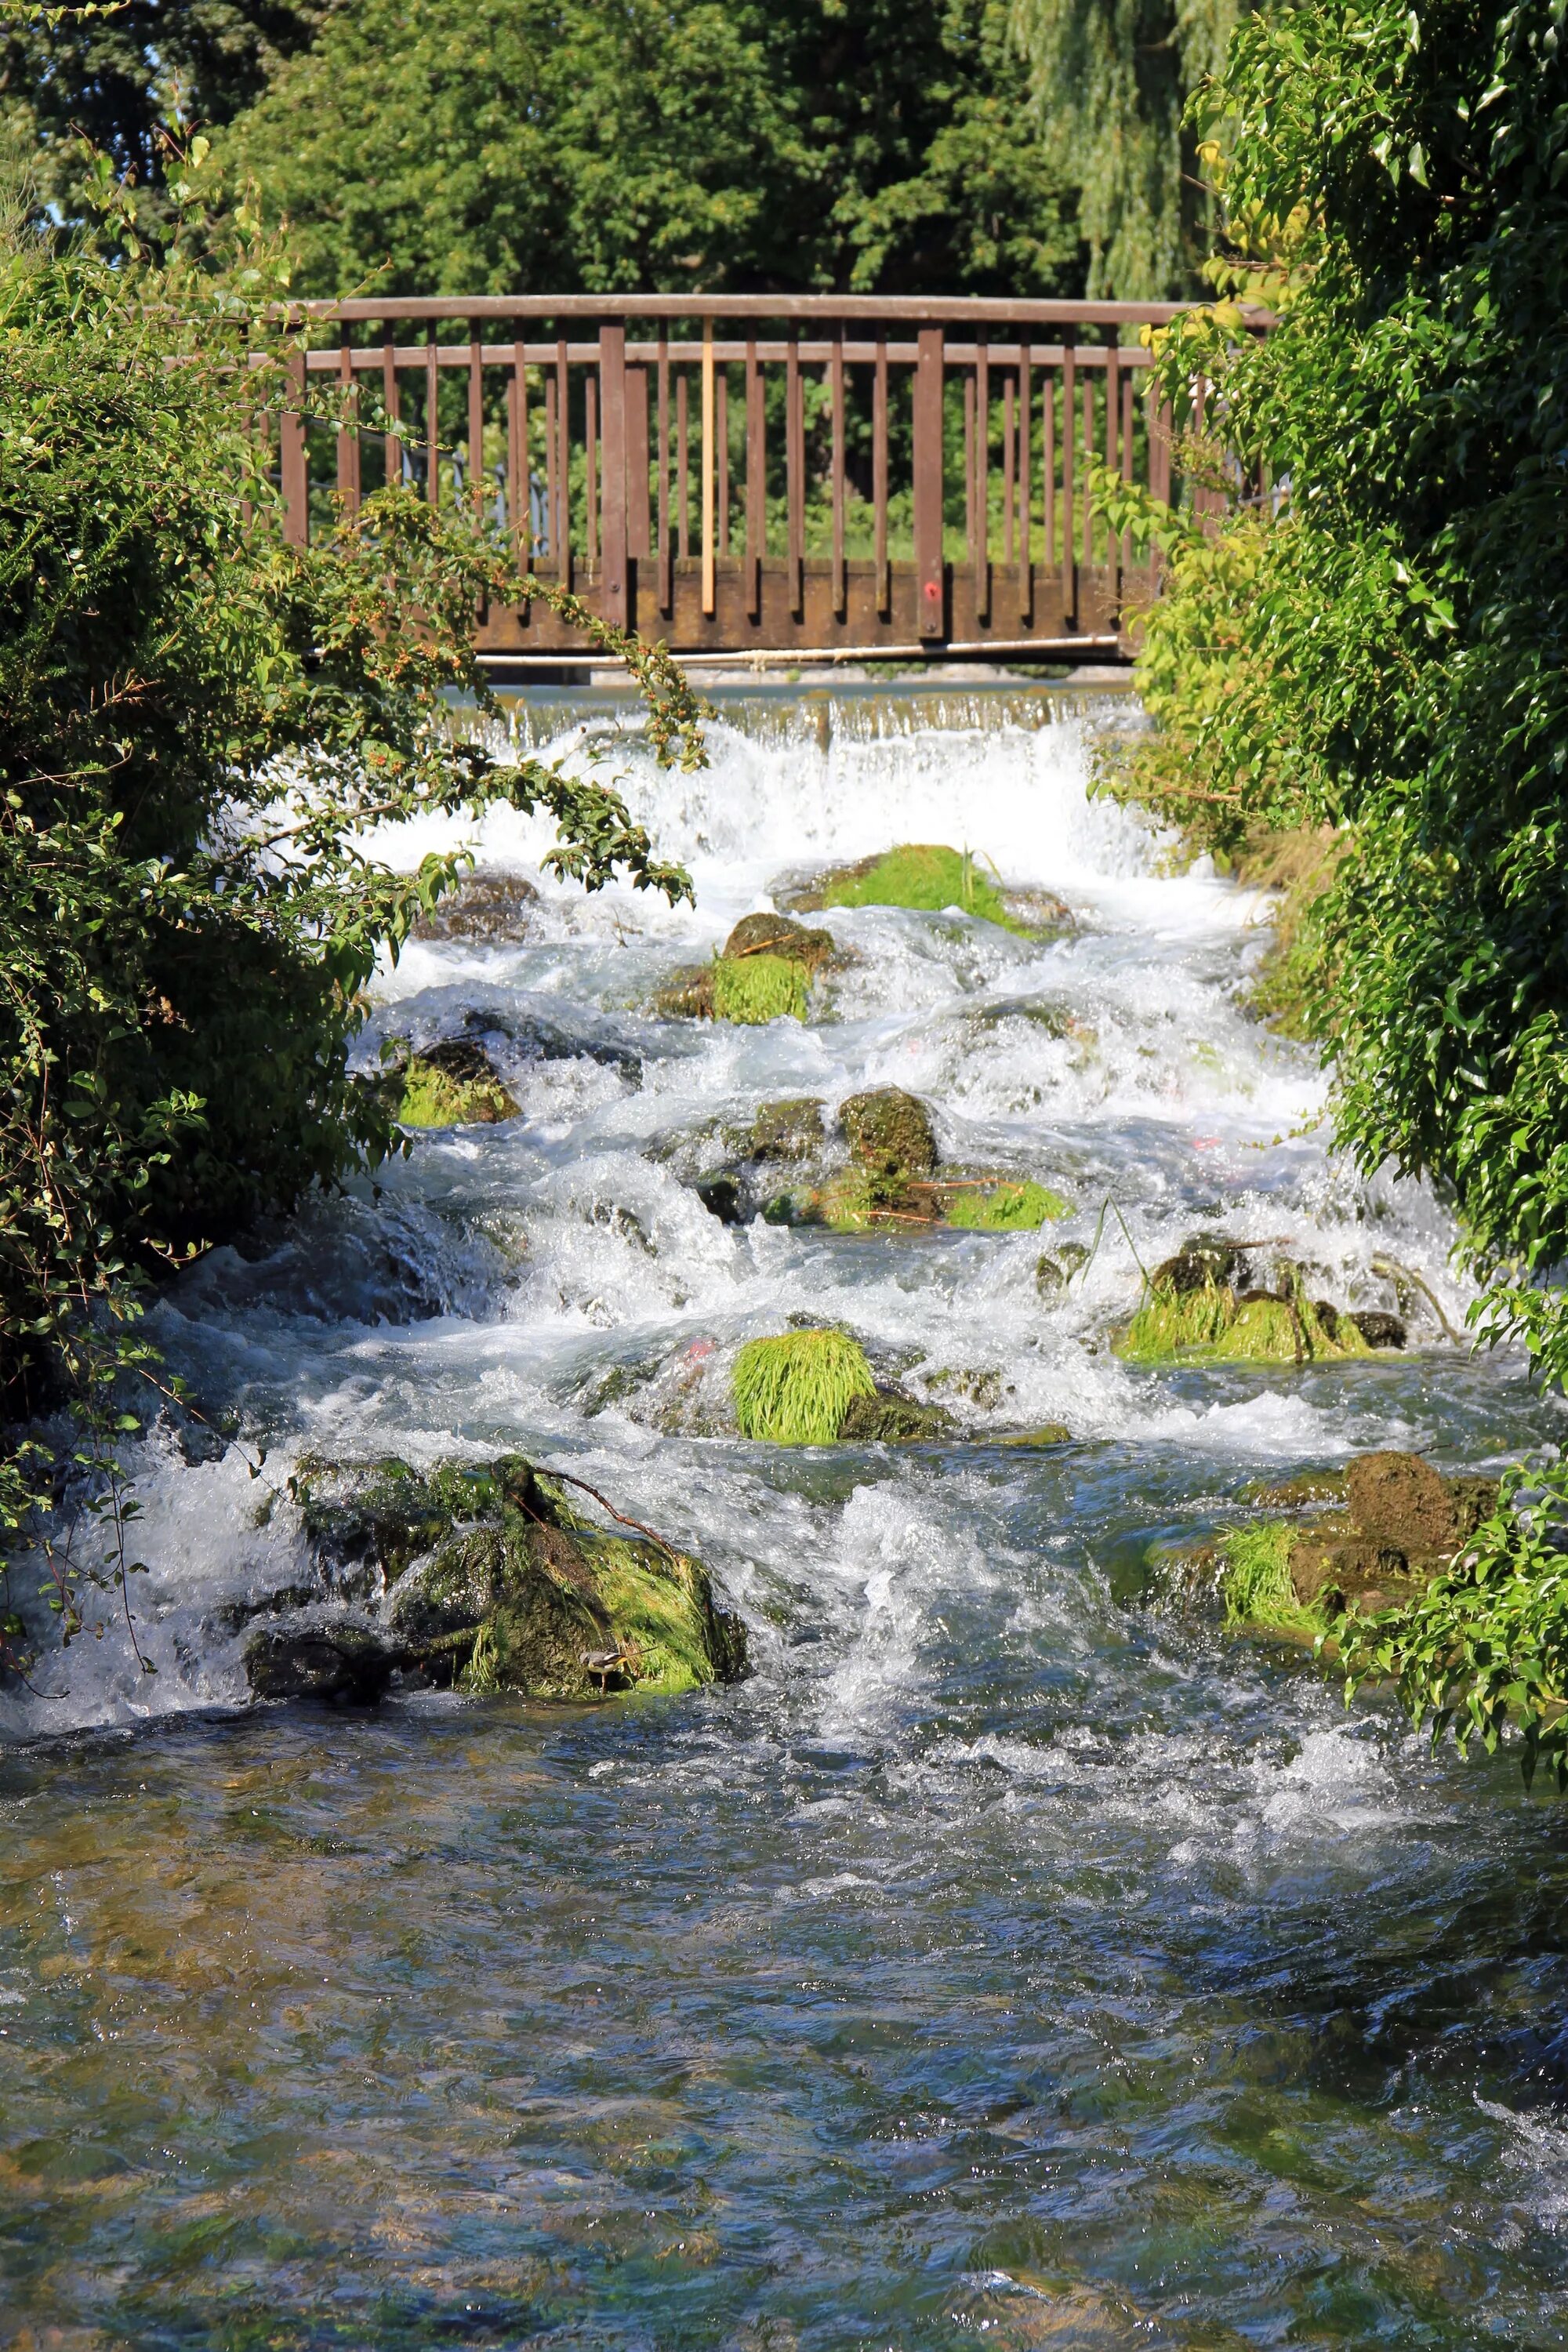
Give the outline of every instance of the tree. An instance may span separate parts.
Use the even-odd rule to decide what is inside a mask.
[[[595,889],[617,871],[673,898],[690,895],[608,785],[497,753],[452,711],[489,703],[470,647],[475,601],[538,593],[483,537],[399,490],[380,494],[308,548],[285,544],[256,431],[258,405],[288,403],[287,349],[267,310],[277,272],[254,245],[216,278],[184,264],[63,247],[14,227],[0,246],[0,1360],[8,1414],[73,1398],[122,1537],[122,1483],[111,1462],[116,1378],[149,1363],[131,1331],[140,1282],[267,1210],[282,1210],[398,1146],[387,1100],[347,1066],[372,970],[458,876],[459,857],[427,857],[416,875],[395,875],[363,850],[362,827],[426,813],[544,805],[561,821],[556,866]],[[635,671],[660,758],[700,760],[695,703],[661,655],[630,644],[552,589],[548,599]],[[39,1502],[51,1467],[28,1441],[0,1456],[0,1523],[19,1524]],[[192,199],[188,174],[168,184],[176,214]],[[0,1617],[0,1656],[17,1633]]]
[[[254,175],[271,207],[288,215],[304,291],[336,295],[374,280],[393,292],[695,289],[1071,290],[1079,280],[1070,190],[1026,121],[1024,68],[1008,47],[1004,0],[947,0],[936,10],[910,10],[891,0],[816,0],[789,10],[738,0],[433,0],[412,16],[391,0],[353,0],[326,17],[312,46],[283,64],[222,145],[233,172]]]
[[[1196,291],[1213,226],[1186,114],[1189,100],[1218,71],[1245,0],[1013,0],[1012,19],[1017,44],[1029,62],[1034,106],[1043,145],[1080,192],[1079,223],[1089,251],[1088,292],[1094,296],[1142,300],[1185,297]]]

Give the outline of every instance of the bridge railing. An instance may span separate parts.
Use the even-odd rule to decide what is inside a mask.
[[[1119,654],[1127,614],[1153,592],[1153,573],[1094,516],[1088,489],[1091,460],[1170,497],[1174,459],[1169,415],[1152,396],[1141,331],[1176,316],[1174,305],[879,298],[634,296],[376,299],[306,306],[295,377],[335,375],[345,392],[337,429],[311,424],[306,403],[278,418],[278,460],[289,535],[302,541],[328,517],[334,491],[350,505],[384,480],[415,484],[433,504],[459,499],[512,540],[520,562],[574,589],[605,617],[690,654],[741,659],[860,652],[882,656]],[[479,646],[496,656],[561,658],[577,641],[542,605],[480,616]]]

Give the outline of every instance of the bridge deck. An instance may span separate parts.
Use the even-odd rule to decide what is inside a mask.
[[[542,576],[567,583],[596,613],[682,653],[742,658],[849,655],[1112,658],[1125,654],[1127,616],[1154,593],[1154,573],[1093,513],[1092,468],[1102,466],[1169,499],[1178,461],[1167,412],[1150,392],[1143,332],[1175,315],[1171,305],[647,295],[625,297],[422,298],[309,305],[295,382],[326,373],[343,386],[341,421],[313,422],[305,402],[279,419],[279,457],[288,533],[298,540],[386,479],[416,485],[432,503],[463,499]],[[526,664],[582,651],[582,638],[539,604],[480,616],[477,640],[485,653]]]

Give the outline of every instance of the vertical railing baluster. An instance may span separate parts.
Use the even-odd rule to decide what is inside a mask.
[[[470,500],[477,521],[483,520],[484,472],[483,451],[484,409],[483,364],[479,335],[471,333],[469,345],[468,416],[468,458],[470,481]]]
[[[765,408],[755,337],[747,340],[745,362],[747,611],[752,623],[760,623],[762,614],[763,569],[766,538]]]
[[[1082,505],[1082,561],[1087,570],[1093,567],[1093,506],[1090,484],[1090,472],[1095,452],[1094,418],[1094,373],[1086,368],[1082,382],[1082,423],[1084,469]]]
[[[569,364],[568,345],[564,337],[558,337],[556,346],[556,422],[555,443],[556,470],[556,499],[554,530],[557,552],[557,577],[563,586],[570,589],[573,583],[573,558],[571,530],[569,454],[570,446]]]
[[[553,373],[546,373],[544,378],[544,462],[542,503],[546,559],[552,573],[559,577],[560,548],[556,511],[556,454],[558,436],[557,407],[557,383]]]
[[[717,545],[720,557],[728,559],[731,548],[731,488],[729,405],[729,368],[727,362],[718,368],[716,381],[716,474]]]
[[[1076,555],[1075,445],[1077,430],[1076,345],[1065,348],[1062,375],[1063,405],[1062,414],[1062,595],[1064,614],[1070,627],[1076,628],[1078,611],[1078,571]]]
[[[628,441],[624,323],[601,326],[597,373],[602,430],[602,564],[599,607],[602,616],[618,627],[626,627],[630,620],[630,570],[628,559]],[[647,519],[646,466],[642,484],[642,507]]]
[[[507,385],[507,488],[509,533],[515,561],[521,568],[528,568],[531,551],[531,539],[529,484],[526,363],[523,342],[514,340]]]
[[[676,383],[677,448],[677,556],[683,562],[689,558],[689,402],[688,372],[683,365],[678,369]]]
[[[624,369],[626,408],[626,552],[628,562],[628,601],[632,595],[630,565],[650,554],[648,372],[645,365],[633,365]]]
[[[284,510],[284,537],[287,543],[302,546],[309,543],[309,480],[305,411],[307,371],[303,345],[290,352],[287,363],[288,394],[279,418],[279,484]]]
[[[1030,348],[1026,342],[1022,344],[1019,368],[1017,472],[1018,481],[1017,606],[1020,627],[1028,627],[1032,614],[1032,388]]]
[[[591,368],[584,376],[584,517],[585,561],[591,572],[597,567],[599,543],[598,524],[598,378]]]
[[[804,435],[803,395],[799,360],[800,330],[793,328],[786,349],[786,379],[785,383],[787,547],[790,610],[797,621],[804,618],[805,523]]]
[[[845,551],[845,517],[847,450],[845,409],[846,393],[843,326],[841,321],[836,323],[831,336],[828,369],[829,393],[832,404],[831,477],[832,536],[831,570],[832,605],[835,617],[842,622],[847,613],[847,572]]]
[[[669,373],[668,335],[661,328],[657,345],[658,452],[657,517],[659,579],[658,600],[661,613],[668,617],[673,613],[673,561],[670,518],[669,409]]]
[[[975,562],[976,541],[975,514],[975,389],[973,374],[966,373],[963,379],[964,525],[966,556],[972,564]]]
[[[945,341],[942,328],[921,326],[918,331],[913,394],[913,507],[918,635],[922,641],[939,640],[947,634],[943,530],[943,467]]]
[[[354,380],[351,348],[345,341],[340,344],[340,415],[336,440],[337,486],[345,515],[352,516],[360,509],[361,490],[357,424],[358,401]]]
[[[1058,380],[1056,369],[1048,367],[1044,371],[1042,413],[1043,530],[1044,536],[1043,564],[1047,573],[1058,562],[1057,534],[1057,436],[1056,432]]]
[[[1003,562],[1009,566],[1013,563],[1015,544],[1015,378],[1010,371],[1004,379],[1003,420]]]
[[[426,474],[426,496],[427,503],[434,509],[439,504],[438,462],[438,367],[437,322],[432,320],[428,330],[426,366],[426,408],[425,429]]]
[[[700,509],[701,547],[701,604],[704,616],[712,617],[716,605],[715,553],[715,370],[712,319],[703,320],[700,392],[701,404]]]
[[[1123,481],[1130,485],[1133,478],[1135,425],[1134,387],[1133,370],[1130,367],[1122,372],[1121,383],[1121,473]],[[1130,531],[1123,531],[1120,557],[1121,571],[1125,573],[1131,564],[1131,540]]]
[[[383,348],[383,405],[385,425],[383,440],[384,453],[384,485],[389,488],[401,485],[403,467],[403,446],[398,428],[400,418],[398,377],[395,352],[395,321],[385,331]]]
[[[976,619],[988,625],[990,616],[989,511],[989,436],[990,402],[988,343],[981,340],[977,345],[975,373],[976,427],[975,432],[976,468],[975,499],[978,529],[974,576],[974,604]]]
[[[888,541],[888,364],[886,334],[879,332],[876,338],[873,387],[872,463],[874,531],[875,599],[878,614],[885,619],[890,617],[891,577]]]
[[[1110,473],[1118,470],[1119,429],[1121,395],[1120,353],[1114,337],[1107,350],[1105,390],[1105,466]],[[1118,541],[1107,523],[1106,527],[1105,555],[1112,598],[1118,597]]]

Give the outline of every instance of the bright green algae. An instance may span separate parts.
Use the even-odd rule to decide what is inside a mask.
[[[827,907],[889,906],[921,911],[940,911],[953,907],[1009,929],[1024,929],[1008,915],[1003,898],[969,853],[937,845],[903,845],[894,847],[867,867],[834,877],[824,886],[823,904]]]
[[[852,1400],[875,1396],[876,1385],[864,1350],[848,1334],[834,1328],[796,1331],[748,1342],[739,1352],[731,1378],[737,1419],[742,1436],[781,1444],[828,1444],[837,1440]]]

